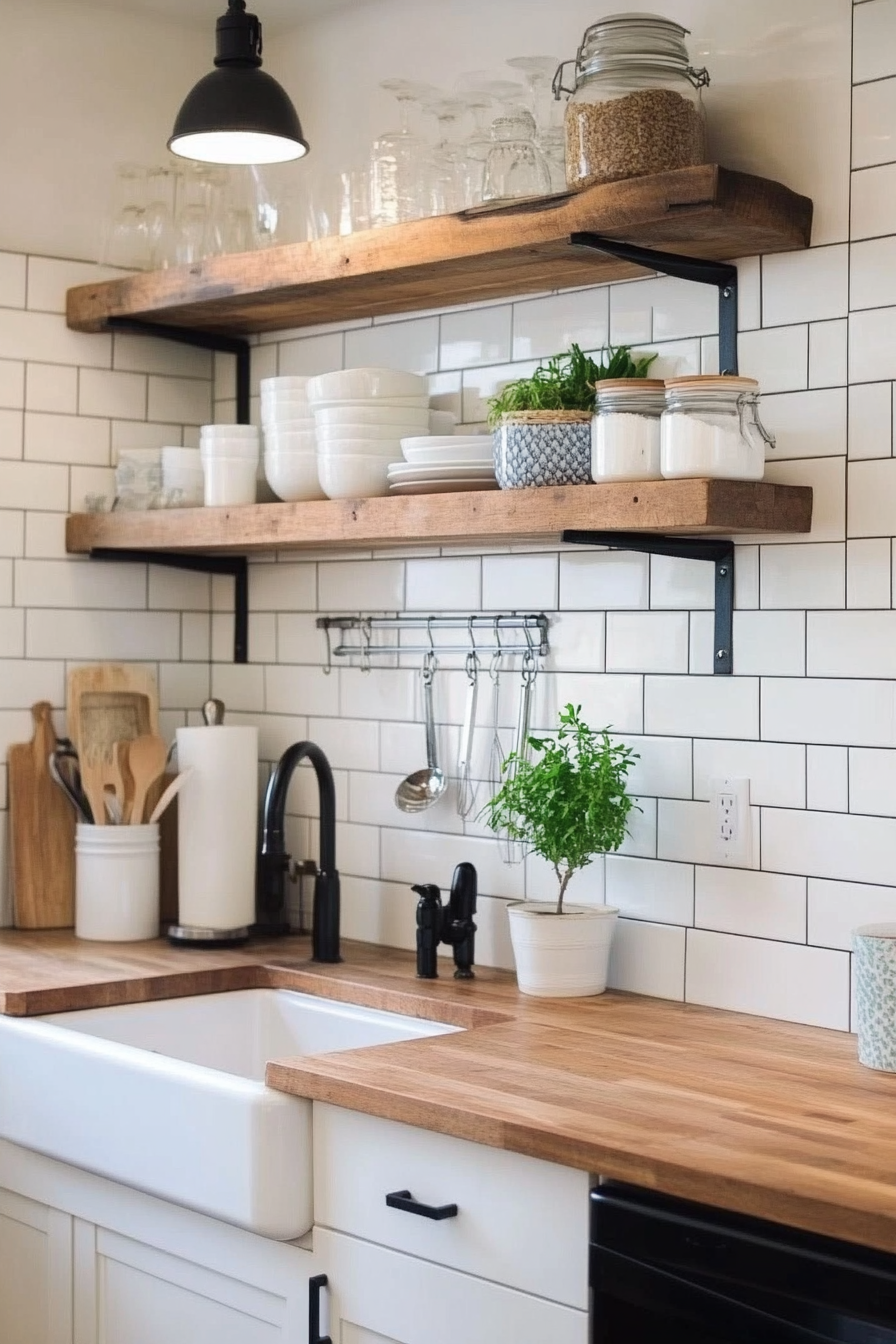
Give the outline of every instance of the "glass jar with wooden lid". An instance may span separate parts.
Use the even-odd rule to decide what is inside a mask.
[[[774,436],[765,429],[759,417],[759,383],[751,378],[732,375],[697,375],[666,380],[666,405],[661,422],[661,469],[663,478],[691,477],[760,480],[764,474],[766,447],[775,448]]]
[[[705,121],[701,89],[710,82],[707,70],[691,67],[684,39],[689,30],[672,21],[653,14],[633,13],[608,16],[587,28],[575,60],[562,63],[554,78],[554,96],[570,93],[565,115],[567,185],[573,189],[705,163]],[[574,80],[571,86],[564,84],[564,68],[574,65]]]
[[[616,481],[661,480],[661,417],[665,408],[665,382],[658,378],[603,379],[596,384],[596,409],[592,424],[592,476],[595,482]]]

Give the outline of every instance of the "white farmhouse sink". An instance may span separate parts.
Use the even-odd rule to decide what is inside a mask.
[[[265,1087],[264,1064],[271,1059],[349,1049],[453,1032],[456,1027],[340,1003],[286,990],[256,989],[64,1013],[29,1019],[0,1017],[0,1137],[271,1238],[287,1240],[303,1235],[312,1226],[311,1103]]]

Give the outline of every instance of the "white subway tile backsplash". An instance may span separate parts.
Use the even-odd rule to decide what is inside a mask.
[[[849,1028],[849,958],[845,953],[752,937],[748,938],[698,929],[687,930],[687,971],[686,994],[687,1002],[842,1030]]]
[[[896,887],[827,880],[809,877],[808,882],[808,942],[813,945],[852,951],[852,930],[866,923],[896,922]]]
[[[80,333],[69,330],[57,315],[24,311],[0,306],[0,358],[54,363],[101,368],[111,368],[112,337],[108,335]]]
[[[595,727],[608,726],[614,733],[639,733],[643,731],[643,677],[630,675],[607,675],[580,673],[543,673],[535,680],[531,726],[538,731],[546,731],[556,727],[559,712],[568,702],[582,706],[583,717]],[[510,712],[502,721],[512,725],[516,720],[516,703],[519,685],[518,679],[505,676],[501,684],[512,693]]]
[[[586,551],[579,553],[568,552],[560,554],[560,610],[582,611],[620,609],[646,609],[649,603],[649,556],[640,554],[612,551]]]
[[[891,542],[889,538],[851,540],[847,544],[847,607],[852,608],[887,608],[891,606]]]
[[[147,377],[141,374],[106,370],[84,369],[79,372],[79,413],[84,416],[99,416],[124,420],[144,420],[147,415]],[[171,415],[172,420],[193,418]]]
[[[148,381],[148,393],[146,419],[200,425],[212,421],[211,385],[207,379],[170,377],[151,375]]]
[[[653,921],[670,924],[691,925],[694,920],[694,868],[690,865],[609,853],[605,859],[605,899],[608,904],[617,905],[623,918]]]
[[[767,428],[776,436],[776,447],[768,450],[767,454],[772,462],[790,459],[845,455],[847,444],[847,396],[845,386],[811,391],[780,394],[762,397],[761,416]]]
[[[766,678],[762,684],[761,726],[763,739],[826,744],[877,746],[896,746],[896,690],[889,681],[824,680],[816,678],[806,680]]]
[[[650,604],[652,608],[669,608],[687,610],[714,608],[714,586],[715,580],[713,567],[704,561],[656,555],[650,559]]]
[[[657,856],[666,860],[712,866],[719,861],[713,839],[711,806],[708,802],[660,799],[657,808]],[[761,816],[759,806],[751,806],[751,823],[753,850],[750,864],[745,866],[751,869],[759,869]]]
[[[336,716],[339,712],[339,687],[336,675],[327,676],[320,667],[280,666],[269,666],[264,669],[265,690],[264,707],[268,712],[284,714],[298,712],[309,716],[314,715]],[[261,709],[263,705],[259,704],[252,707]],[[262,671],[253,667],[252,671]]]
[[[523,865],[506,866],[502,861],[494,841],[439,833],[384,828],[381,832],[381,851],[382,875],[384,879],[404,883],[432,881],[445,888],[449,885],[454,868],[458,862],[472,861],[477,869],[479,890],[481,894],[521,900],[524,895],[525,872]]]
[[[94,610],[87,612],[74,610],[35,609],[28,611],[26,619],[26,651],[28,658],[62,658],[80,661],[122,660],[127,661],[176,661],[180,656],[180,618],[178,614],[141,611],[131,613],[126,621],[114,610]]]
[[[180,343],[173,343],[147,336],[119,333],[115,335],[112,367],[117,370],[148,374],[210,381],[213,370],[213,357],[210,351]]]
[[[606,345],[609,337],[609,295],[612,291],[605,288],[590,288],[513,304],[513,339],[511,355],[492,359],[493,364],[511,358],[515,360],[543,359],[565,351],[575,342],[585,351],[594,351]],[[443,318],[443,338],[447,319]]]
[[[25,255],[9,252],[0,252],[0,306],[7,308],[24,308],[26,299],[26,259]]]
[[[492,365],[509,361],[511,357],[511,307],[509,304],[478,309],[466,309],[443,315],[441,319],[438,367],[442,370],[459,370],[478,365]]]
[[[125,611],[137,611],[146,608],[146,568],[140,565],[21,559],[15,562],[15,587],[17,604],[27,608],[110,608]]]
[[[318,600],[321,613],[344,612],[365,613],[401,610],[404,605],[404,565],[398,561],[334,561],[320,565],[318,576]]]
[[[876,309],[896,303],[896,281],[893,270],[896,257],[896,238],[889,237],[857,242],[851,245],[850,282],[850,306],[851,310]]]
[[[871,308],[849,314],[849,348],[848,369],[850,383],[872,382],[896,377],[896,307]]]
[[[684,998],[686,929],[672,925],[618,919],[611,950],[608,972],[609,988],[680,1001]]]
[[[13,659],[22,659],[25,655],[25,613],[23,609],[12,607],[0,608],[0,649],[5,657]],[[0,801],[0,810],[4,804]]]
[[[744,739],[759,737],[759,682],[756,678],[716,677],[709,681],[684,677],[647,676],[645,680],[645,731],[649,733]]]
[[[107,466],[110,461],[110,432],[108,420],[81,416],[54,415],[28,411],[24,418],[24,455],[27,460],[39,462],[76,463],[93,466]]]
[[[74,415],[78,410],[78,370],[61,365],[33,363],[17,366],[25,370],[25,408],[30,411],[51,412]],[[0,395],[0,405],[5,403]]]
[[[823,388],[840,386],[846,383],[847,371],[848,321],[841,319],[810,323],[809,332],[809,388]]]
[[[711,781],[721,778],[747,778],[750,783],[751,804],[784,807],[804,807],[806,802],[806,775],[805,750],[804,746],[767,742],[712,740],[695,740],[693,745],[694,763],[694,799],[709,801],[711,794]]]
[[[253,610],[275,612],[314,611],[317,599],[317,570],[314,564],[292,562],[276,564],[255,564],[250,567],[250,602]]]
[[[808,327],[804,325],[788,325],[741,333],[739,337],[739,359],[741,368],[758,380],[763,393],[771,393],[805,389],[808,384]]]
[[[584,612],[561,612],[551,615],[549,630],[550,653],[546,665],[549,670],[570,671],[603,671],[605,664],[605,614],[601,611]]]
[[[850,459],[888,458],[892,452],[892,384],[888,382],[855,384],[848,389],[848,455]]]
[[[682,673],[688,671],[688,617],[686,612],[611,612],[607,614],[606,639],[606,671],[611,672],[627,672]]]
[[[782,327],[788,324],[839,318],[847,314],[848,304],[849,248],[846,244],[813,248],[793,254],[779,254],[762,257],[762,301],[763,322],[769,327]],[[760,380],[764,391],[765,382]]]
[[[429,373],[439,368],[439,319],[434,317],[411,320],[388,321],[371,327],[347,331],[345,335],[345,368],[372,366],[383,367],[419,374]]]
[[[0,498],[5,509],[28,509],[33,508],[65,512],[69,506],[69,469],[62,465],[47,465],[43,463],[0,461]]]
[[[673,798],[690,798],[692,794],[692,749],[690,739],[681,738],[644,736],[628,737],[623,734],[619,739],[636,753],[637,758],[633,763],[628,779],[629,790],[634,794]]]
[[[893,854],[896,841],[896,819],[828,812],[788,811],[781,809],[762,809],[762,853],[764,866],[773,871],[885,885],[893,876]]]
[[[0,361],[0,407],[18,410],[24,409],[25,403],[25,372],[26,366],[23,361],[5,359]],[[77,375],[75,370],[73,380],[76,388]]]
[[[896,611],[845,611],[841,612],[807,612],[807,674],[811,677],[840,677],[887,678],[896,676]]]
[[[893,510],[896,506],[896,458],[882,458],[874,460],[851,462],[848,469],[849,494],[848,501],[847,531],[850,537],[871,537],[890,536],[892,531]]]
[[[892,0],[868,0],[868,2],[855,7],[853,22],[853,81],[857,84],[866,81],[875,80],[896,74],[896,3]]]
[[[11,508],[2,508],[0,512],[0,556],[18,556],[24,553],[25,544],[24,540],[25,534],[24,521],[25,515],[21,512]]]
[[[201,573],[150,565],[147,570],[148,604],[150,609],[207,612],[210,608],[210,576]]]
[[[806,746],[806,806],[812,811],[839,811],[846,812],[850,810],[847,747],[810,745]]]
[[[853,92],[852,138],[852,167],[856,169],[896,161],[896,79],[888,78],[856,87]]]
[[[882,166],[862,169],[851,174],[851,214],[850,235],[853,240],[896,233],[896,164],[890,163]]]
[[[477,611],[481,607],[482,563],[478,557],[462,558],[413,559],[406,562],[406,606],[409,611]]]
[[[469,425],[485,422],[488,415],[488,402],[509,382],[531,376],[538,365],[537,359],[521,363],[511,363],[481,368],[477,367],[463,372],[462,381],[461,419],[464,424]]]
[[[456,810],[454,789],[449,789],[424,813],[404,813],[397,808],[394,793],[408,773],[417,767],[412,763],[404,773],[386,774],[352,771],[349,783],[349,818],[353,822],[370,826],[387,827],[459,835],[463,833],[463,823]]]
[[[0,458],[13,459],[20,459],[23,454],[23,412],[15,410],[1,409],[0,414]]]
[[[726,867],[698,867],[695,871],[695,923],[697,927],[727,933],[799,943],[806,942],[807,878],[767,872],[754,872]]]
[[[43,700],[49,701],[54,707],[59,708],[65,705],[65,665],[59,661],[39,661],[29,657],[28,661],[10,657],[4,647],[4,655],[0,660],[0,710],[16,709]]]
[[[482,608],[487,611],[555,611],[558,604],[558,559],[556,553],[507,556],[484,556],[482,562]]]
[[[842,540],[846,534],[846,482],[845,459],[838,457],[820,457],[779,463],[769,460],[766,466],[765,479],[773,484],[801,485],[810,486],[813,491],[813,505],[811,531],[803,540],[817,542]]]
[[[896,817],[896,751],[881,749],[876,750],[854,747],[849,750],[849,810],[854,813]]]

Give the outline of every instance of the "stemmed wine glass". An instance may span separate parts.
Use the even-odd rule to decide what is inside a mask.
[[[529,94],[529,109],[534,117],[539,131],[545,130],[550,120],[550,103],[552,99],[552,81],[560,62],[560,58],[551,56],[524,56],[507,59],[506,64],[513,69],[520,71],[525,78]]]
[[[456,213],[464,208],[464,180],[465,166],[461,146],[455,138],[456,128],[466,109],[462,100],[440,93],[421,102],[424,110],[436,118],[439,129],[439,139],[432,152],[434,175],[431,214],[445,214]]]
[[[399,105],[399,130],[386,132],[373,143],[370,166],[370,222],[373,227],[393,224],[419,218],[426,213],[430,194],[429,180],[432,175],[430,147],[410,129],[410,112],[413,105],[438,93],[432,86],[403,79],[395,78],[382,81],[380,87],[394,95]]]

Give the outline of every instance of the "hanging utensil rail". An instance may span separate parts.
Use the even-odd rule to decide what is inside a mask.
[[[332,658],[360,657],[364,662],[375,656],[407,654],[424,654],[431,651],[441,654],[466,654],[472,651],[478,655],[533,655],[545,658],[549,651],[548,633],[549,619],[544,613],[455,616],[325,616],[317,618],[316,626],[325,632],[327,644],[327,669]],[[432,636],[436,631],[466,631],[467,638],[463,643],[434,645]],[[400,632],[395,644],[372,643],[373,632],[385,630]],[[401,643],[401,633],[415,630],[426,631],[427,643]],[[340,642],[333,646],[330,633],[335,630],[342,634],[358,630],[358,642]]]

